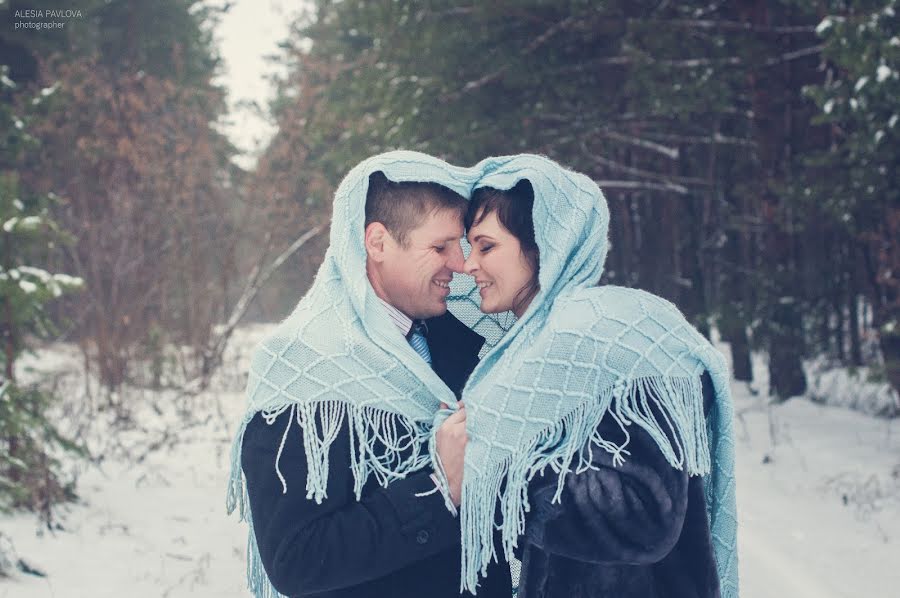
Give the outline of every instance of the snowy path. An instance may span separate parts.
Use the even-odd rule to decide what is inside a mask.
[[[44,578],[21,575],[11,580],[0,580],[0,598],[122,598],[209,596],[244,598],[245,528],[224,515],[224,493],[230,436],[243,407],[242,384],[245,355],[232,355],[212,393],[192,399],[190,416],[179,414],[171,396],[149,394],[139,398],[135,429],[110,436],[98,425],[92,442],[109,456],[100,467],[87,467],[78,480],[82,502],[67,508],[60,521],[65,529],[37,534],[39,527],[32,516],[0,516],[0,531],[11,537],[20,557],[49,574]],[[743,598],[844,598],[893,596],[900,582],[900,448],[900,420],[890,422],[797,399],[769,410],[740,384],[735,386],[735,405],[740,416],[736,422],[741,581]],[[251,329],[235,339],[235,346],[247,350],[260,329]],[[64,367],[70,356],[41,357],[41,367]],[[142,448],[155,442],[165,447],[148,452]],[[117,445],[128,446],[129,457]]]
[[[742,536],[740,543],[741,549],[743,592],[744,596],[765,596],[767,586],[779,588],[779,595],[795,598],[838,598],[839,594],[824,586],[806,567],[803,563],[798,563],[795,555],[785,553],[778,545],[774,545],[770,538],[761,537],[756,529],[749,526],[741,530]]]
[[[895,555],[900,545],[900,421],[890,422],[797,399],[768,411],[752,398],[735,388],[738,411],[745,410],[739,420],[737,466],[740,560],[743,597],[790,596],[794,598],[856,598],[860,596],[890,597],[900,583]]]

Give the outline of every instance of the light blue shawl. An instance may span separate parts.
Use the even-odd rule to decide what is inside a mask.
[[[475,187],[511,188],[521,179],[529,179],[535,193],[533,212],[536,240],[540,252],[539,291],[526,312],[482,359],[463,390],[469,435],[461,507],[462,545],[462,587],[475,592],[478,579],[496,553],[492,538],[498,507],[502,518],[503,547],[508,558],[524,530],[528,480],[546,466],[560,473],[556,499],[561,495],[565,473],[576,473],[590,466],[590,451],[600,449],[614,454],[614,463],[628,459],[627,440],[620,446],[596,434],[598,423],[607,414],[616,418],[624,429],[635,424],[648,431],[672,466],[705,477],[708,513],[723,598],[738,597],[732,422],[728,367],[724,359],[671,303],[643,291],[611,286],[597,287],[607,253],[609,214],[604,196],[592,180],[537,155],[486,159],[475,168],[483,173]],[[716,400],[708,419],[704,417],[700,375],[707,369],[716,388]],[[475,318],[465,301],[450,307],[464,321]],[[435,429],[450,412],[444,410],[436,418]],[[652,401],[663,416],[659,420],[649,406]],[[432,442],[431,451],[439,472],[441,467]]]
[[[271,425],[277,416],[289,410],[291,421],[301,426],[308,469],[305,491],[307,498],[320,502],[326,498],[330,448],[346,418],[349,422],[352,472],[357,500],[371,475],[383,486],[430,464],[428,444],[432,422],[441,402],[456,403],[455,395],[408,343],[386,315],[368,280],[365,266],[364,211],[370,173],[381,171],[392,181],[421,181],[438,183],[468,197],[481,170],[455,167],[428,155],[407,151],[395,151],[369,158],[350,171],[336,191],[330,233],[330,245],[311,288],[288,318],[254,350],[247,385],[248,409],[238,428],[231,453],[231,475],[226,502],[229,514],[237,509],[250,526],[248,545],[248,585],[257,597],[278,597],[262,567],[252,527],[240,461],[241,444],[247,423],[260,411]],[[284,492],[303,490],[287,487],[278,459],[273,465],[284,486]],[[281,447],[289,432],[285,429]]]
[[[684,463],[693,474],[709,470],[708,437],[715,466],[706,481],[714,541],[725,598],[737,596],[730,401],[727,392],[727,372],[718,354],[683,319],[674,306],[648,294],[619,288],[589,289],[599,277],[607,250],[608,211],[598,188],[589,180],[538,156],[487,159],[472,168],[460,168],[418,152],[398,151],[375,156],[353,168],[335,194],[329,247],[313,285],[289,317],[255,349],[248,378],[248,407],[232,444],[231,469],[226,505],[249,524],[247,573],[250,590],[259,598],[279,596],[265,575],[256,545],[239,458],[245,425],[259,412],[271,423],[286,410],[302,429],[307,464],[306,497],[319,502],[326,499],[330,448],[346,418],[349,425],[353,476],[357,498],[371,475],[383,486],[431,464],[428,446],[439,403],[455,404],[455,397],[385,316],[366,276],[363,237],[364,210],[369,174],[381,170],[390,180],[436,182],[468,197],[476,184],[507,189],[527,177],[536,188],[535,220],[541,257],[541,292],[509,336],[503,335],[512,322],[505,316],[486,316],[477,310],[477,291],[470,277],[455,277],[450,309],[494,345],[467,385],[470,431],[463,509],[464,585],[474,589],[479,571],[493,552],[486,518],[506,476],[504,547],[509,549],[522,529],[525,480],[544,464],[567,469],[608,407],[649,429],[673,464]],[[640,404],[641,388],[649,383],[665,390],[667,412],[689,445],[670,447]],[[702,414],[696,411],[697,377],[705,366],[711,371],[719,394],[707,435],[701,430]],[[492,390],[535,403],[527,418],[516,407],[487,396]],[[522,379],[502,371],[509,362],[521,363]],[[599,447],[626,455],[628,450],[593,438]],[[525,446],[512,460],[509,446]],[[637,323],[645,309],[650,318]],[[532,342],[542,349],[526,351]],[[272,466],[281,475],[278,459]]]

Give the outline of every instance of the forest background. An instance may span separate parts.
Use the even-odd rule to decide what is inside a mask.
[[[772,402],[806,394],[835,369],[888,397],[865,408],[878,418],[900,415],[900,155],[900,4],[896,0],[684,1],[308,1],[280,45],[275,99],[266,109],[276,133],[251,165],[222,131],[228,112],[225,91],[215,80],[222,65],[212,35],[229,5],[186,0],[42,2],[37,17],[33,3],[2,0],[0,6],[0,506],[7,510],[32,509],[50,523],[55,505],[77,496],[77,486],[59,467],[61,452],[96,459],[78,438],[54,423],[59,401],[52,384],[20,375],[15,362],[47,341],[67,341],[80,349],[91,409],[111,413],[126,427],[136,412],[133,389],[174,390],[183,406],[206,388],[239,324],[284,318],[308,286],[325,250],[332,192],[349,167],[371,154],[394,148],[417,149],[466,166],[486,156],[535,151],[596,179],[610,204],[612,247],[601,282],[645,289],[674,301],[701,330],[729,344],[735,379],[753,386],[752,354],[764,355]],[[66,26],[42,31],[16,25],[52,21]]]

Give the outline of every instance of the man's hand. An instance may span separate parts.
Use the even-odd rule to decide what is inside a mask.
[[[465,426],[466,420],[466,411],[462,406],[445,420],[438,429],[436,434],[437,452],[444,470],[449,486],[449,490],[453,504],[459,506],[461,498],[461,490],[464,468],[464,455],[467,438]]]

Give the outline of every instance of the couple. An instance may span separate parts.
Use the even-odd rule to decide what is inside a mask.
[[[519,597],[737,597],[736,525],[728,370],[721,355],[666,301],[638,290],[597,286],[608,249],[608,211],[601,191],[590,179],[537,155],[488,158],[472,168],[459,168],[418,152],[396,151],[369,158],[351,171],[336,191],[329,248],[312,287],[293,312],[254,352],[248,383],[249,408],[233,444],[228,506],[249,522],[248,579],[256,596],[385,597],[454,597],[467,590],[481,597],[506,598],[512,593],[508,558],[522,559]],[[489,315],[512,311],[516,321],[505,333]],[[466,258],[459,242],[464,234],[472,248]],[[469,299],[477,286],[482,315]]]

